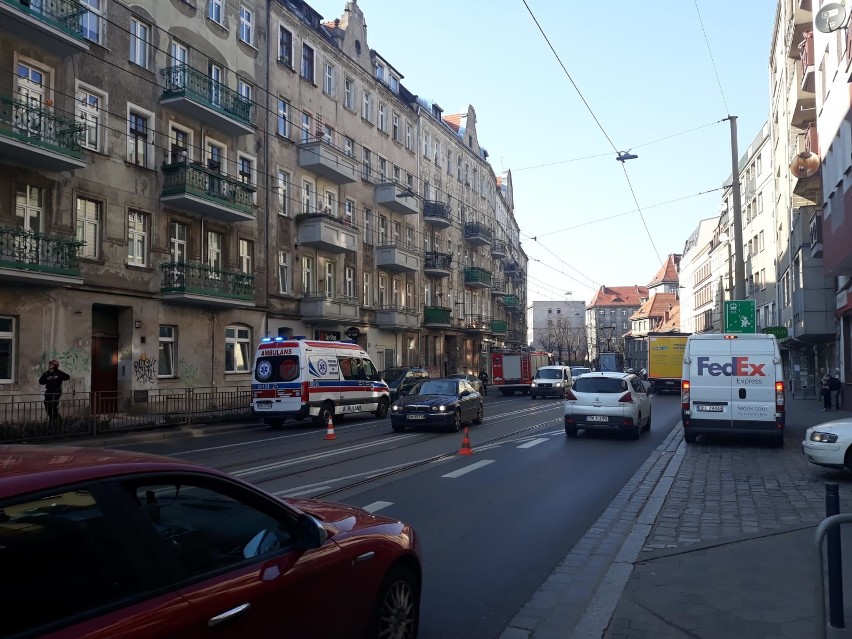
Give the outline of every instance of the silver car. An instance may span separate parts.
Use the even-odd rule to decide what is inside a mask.
[[[568,437],[576,437],[578,429],[591,429],[624,432],[634,439],[638,439],[642,430],[649,430],[651,426],[651,404],[649,396],[642,381],[634,374],[611,372],[591,372],[575,378],[564,402],[564,424],[565,432]]]

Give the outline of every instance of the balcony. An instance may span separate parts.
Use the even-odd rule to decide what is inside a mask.
[[[17,35],[23,40],[61,57],[90,50],[83,36],[81,17],[88,10],[74,0],[0,0],[0,22],[4,23],[9,32]]]
[[[423,217],[423,222],[437,228],[441,229],[448,228],[451,224],[451,217],[449,205],[443,202],[428,200],[424,202]]]
[[[387,271],[398,272],[419,272],[421,261],[418,252],[414,247],[401,243],[387,243],[375,247],[375,253],[376,267]]]
[[[254,306],[254,276],[243,272],[216,268],[200,262],[172,262],[159,265],[163,273],[161,289],[161,299],[202,306]]]
[[[420,212],[417,206],[417,198],[408,188],[404,188],[397,184],[392,182],[383,182],[376,185],[374,191],[376,204],[383,206],[392,211],[405,215],[416,215]]]
[[[491,331],[493,334],[502,335],[507,333],[507,324],[506,320],[491,319]]]
[[[316,140],[298,144],[298,165],[337,184],[342,184],[355,182],[357,178],[355,162],[343,152],[325,140]]]
[[[256,218],[253,203],[255,187],[234,178],[206,168],[199,164],[181,162],[162,165],[164,181],[160,199],[161,203],[175,209],[199,215],[211,219],[224,222],[235,222],[252,221]]]
[[[520,301],[517,295],[505,295],[502,299],[503,306],[508,310],[520,310]]]
[[[464,285],[473,288],[491,288],[492,274],[488,271],[484,269],[476,267],[470,267],[464,269]]]
[[[254,129],[251,124],[251,101],[247,99],[220,82],[214,80],[207,75],[185,64],[163,68],[160,74],[164,77],[166,86],[159,103],[203,123],[228,136],[239,136],[253,133]]]
[[[467,242],[476,246],[490,245],[493,240],[493,235],[490,229],[478,222],[465,222],[464,237]]]
[[[420,327],[419,314],[416,309],[408,308],[397,305],[387,305],[379,307],[376,311],[375,320],[377,325],[383,329],[406,329],[415,330]]]
[[[511,330],[507,330],[506,335],[505,341],[511,343],[525,343],[526,341],[521,331],[513,329],[509,329]]]
[[[814,208],[809,221],[810,251],[811,258],[823,258],[823,235],[822,212]]]
[[[86,167],[86,163],[81,154],[81,143],[84,127],[73,120],[59,117],[51,111],[8,96],[0,96],[0,158],[12,164],[47,171],[69,171]],[[0,0],[1,8],[5,0]]]
[[[295,216],[298,227],[298,235],[297,244],[308,246],[333,253],[356,252],[358,230],[343,219],[329,213],[307,212]]]
[[[358,322],[359,318],[359,306],[357,298],[333,294],[306,293],[301,301],[300,310],[303,321],[332,323],[349,322]]]
[[[811,93],[815,93],[815,74],[814,42],[812,34],[807,34],[803,40],[799,43],[798,48],[800,52],[801,78],[801,87],[804,92]]]
[[[507,285],[506,280],[500,279],[492,280],[491,295],[498,297],[503,296],[507,294]]]
[[[16,281],[31,284],[57,285],[82,284],[77,254],[83,243],[72,238],[56,236],[33,232],[18,228],[0,227],[0,281]]]
[[[427,328],[452,328],[452,316],[451,318],[452,309],[443,307],[425,306],[423,316],[423,326]]]
[[[429,276],[442,277],[447,277],[451,275],[452,271],[452,256],[446,253],[438,252],[427,252],[424,257],[424,264],[423,269],[425,274]]]
[[[501,240],[495,240],[491,246],[491,253],[492,257],[498,259],[504,259],[507,255],[507,247],[505,242]]]
[[[487,316],[479,314],[469,314],[465,316],[464,323],[464,330],[470,332],[483,333],[490,330],[491,324],[491,319]]]

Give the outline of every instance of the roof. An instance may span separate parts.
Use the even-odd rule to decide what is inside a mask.
[[[654,277],[648,285],[650,287],[663,283],[675,283],[679,282],[679,273],[678,269],[681,258],[681,254],[669,254],[667,258]]]
[[[655,332],[676,333],[680,333],[680,313],[679,304],[674,306],[669,314],[669,319],[662,322]]]
[[[616,307],[637,307],[641,305],[641,300],[648,297],[648,288],[644,286],[619,286],[615,287],[601,286],[592,298],[586,308],[603,307],[615,306]]]
[[[455,131],[458,132],[461,127],[461,121],[465,114],[456,114],[452,115],[445,115],[442,120]]]
[[[679,300],[676,294],[670,293],[657,293],[641,305],[641,307],[631,316],[630,320],[636,320],[648,318],[665,318],[667,311],[670,315],[675,306],[679,308]]]

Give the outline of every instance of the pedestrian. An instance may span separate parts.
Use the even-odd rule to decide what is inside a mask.
[[[59,364],[58,360],[54,359],[48,363],[48,370],[43,373],[39,380],[39,384],[45,386],[44,405],[50,424],[55,425],[60,422],[61,418],[58,407],[60,398],[62,393],[62,382],[70,380],[70,376],[59,369]]]
[[[822,410],[823,412],[830,411],[832,398],[831,397],[830,381],[831,377],[828,373],[822,379],[821,387],[820,391],[823,401],[824,406]]]
[[[839,370],[837,375],[831,375],[829,381],[829,388],[834,401],[834,406],[836,410],[840,410],[842,384],[839,378]]]

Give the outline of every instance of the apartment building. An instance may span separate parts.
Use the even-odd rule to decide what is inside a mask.
[[[586,362],[588,354],[588,343],[585,323],[586,311],[585,302],[580,300],[565,300],[561,301],[532,301],[532,338],[531,347],[538,350],[544,350],[553,354],[555,362],[578,364]]]
[[[263,336],[302,335],[318,339],[355,338],[380,366],[422,364],[436,371],[477,368],[491,346],[520,343],[525,334],[526,262],[515,217],[510,172],[496,176],[477,137],[475,110],[451,116],[404,88],[401,73],[367,44],[365,20],[356,2],[347,2],[341,19],[326,21],[304,1],[210,0],[166,3],[142,0],[131,6],[100,0],[36,3],[8,0],[0,5],[0,82],[5,89],[0,119],[0,202],[15,202],[0,214],[0,394],[37,392],[37,379],[46,361],[56,356],[72,377],[68,392],[91,392],[104,397],[128,397],[175,387],[244,386],[250,382],[254,345]]]
[[[712,277],[710,254],[711,243],[718,221],[715,217],[701,220],[685,242],[679,268],[680,303],[679,307],[680,331],[688,334],[713,331],[713,322],[715,289],[720,285]]]
[[[586,333],[588,342],[589,360],[594,361],[600,352],[613,351],[624,352],[624,336],[630,329],[630,318],[648,298],[648,287],[635,285],[613,287],[601,286],[586,307]]]

